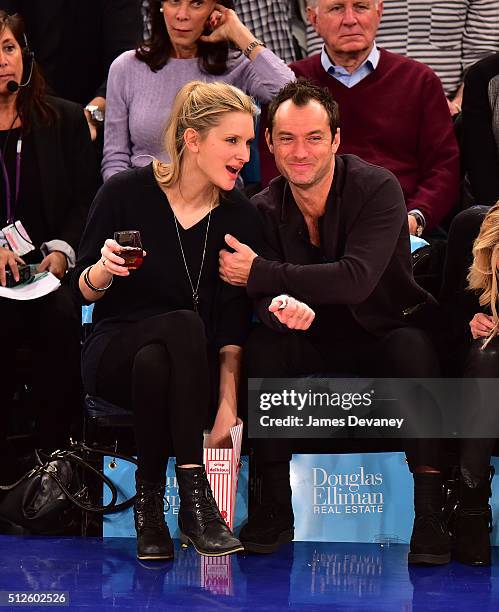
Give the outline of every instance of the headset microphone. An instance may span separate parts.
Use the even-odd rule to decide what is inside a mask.
[[[20,89],[21,85],[16,82],[17,81],[11,80],[7,82],[7,88],[10,93],[15,93]]]

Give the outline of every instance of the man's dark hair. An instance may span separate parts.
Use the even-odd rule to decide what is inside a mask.
[[[289,82],[279,91],[269,104],[267,114],[267,124],[271,140],[275,114],[279,106],[289,99],[298,107],[302,107],[308,104],[310,100],[316,100],[321,104],[328,114],[332,138],[334,138],[336,131],[339,126],[339,110],[338,105],[327,89],[315,85],[307,79],[300,77],[295,81]]]

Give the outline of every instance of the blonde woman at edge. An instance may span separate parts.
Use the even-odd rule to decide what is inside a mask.
[[[492,518],[489,500],[494,469],[489,465],[495,439],[474,438],[461,440],[457,490],[458,502],[452,529],[455,538],[454,549],[454,557],[464,563],[474,565],[491,565],[491,551],[489,534],[492,522]],[[498,284],[497,279],[499,260],[499,201],[487,213],[473,247],[473,261],[468,276],[469,288],[477,293],[479,302],[485,311],[475,314],[469,324],[473,340],[467,355],[463,374],[464,378],[495,378],[499,376],[499,350],[497,301],[498,297]],[[493,418],[493,415],[473,415],[473,418],[482,418],[482,430],[487,428],[485,419]]]
[[[202,465],[203,430],[216,418],[211,435],[215,444],[222,445],[236,419],[241,348],[250,325],[251,307],[244,288],[230,286],[218,278],[218,257],[227,233],[235,235],[258,252],[262,240],[258,212],[234,187],[240,171],[249,158],[249,147],[254,135],[255,107],[251,99],[236,87],[222,83],[191,82],[178,92],[166,130],[165,148],[171,162],[166,164],[155,160],[151,165],[117,174],[104,184],[93,203],[80,247],[74,287],[84,302],[95,302],[93,330],[83,349],[83,376],[86,390],[134,412],[138,462],[136,477],[137,500],[134,508],[138,559],[173,559],[173,545],[162,511],[168,456],[175,454],[180,503],[178,518],[180,531],[202,555],[215,556],[242,551],[242,545],[229,530],[219,512]],[[127,269],[118,244],[110,237],[118,230],[139,230],[146,255],[142,266],[134,271]]]

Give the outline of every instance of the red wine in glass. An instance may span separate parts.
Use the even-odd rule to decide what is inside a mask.
[[[136,270],[142,265],[143,259],[143,252],[140,234],[140,232],[136,230],[130,230],[124,231],[115,232],[114,239],[121,247],[119,254],[125,261],[124,265],[130,270]]]

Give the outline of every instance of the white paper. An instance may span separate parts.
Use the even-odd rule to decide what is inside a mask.
[[[12,288],[8,288],[0,286],[0,297],[18,300],[32,300],[48,294],[59,288],[61,284],[58,278],[48,271],[35,275],[32,281]]]

